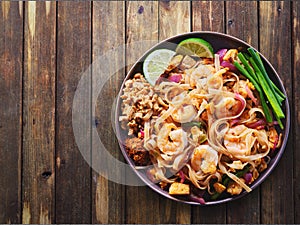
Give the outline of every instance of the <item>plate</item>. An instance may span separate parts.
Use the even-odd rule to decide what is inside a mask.
[[[143,54],[140,58],[132,67],[126,76],[120,89],[120,91],[116,106],[115,122],[116,134],[118,138],[120,148],[126,161],[141,180],[152,189],[158,193],[170,199],[181,202],[194,205],[213,205],[231,201],[244,196],[249,193],[244,190],[238,195],[226,195],[221,199],[206,201],[205,204],[194,201],[194,199],[187,196],[170,195],[167,191],[163,190],[160,186],[150,180],[147,175],[146,168],[138,169],[133,161],[127,153],[125,144],[126,134],[121,127],[121,123],[119,121],[119,117],[121,114],[121,107],[122,101],[120,98],[123,89],[127,80],[132,78],[137,73],[143,73],[143,62],[147,56],[153,51],[157,49],[166,48],[174,50],[179,42],[188,38],[201,38],[209,42],[212,46],[215,52],[220,49],[226,48],[227,49],[237,49],[242,52],[246,52],[249,47],[253,47],[245,42],[235,37],[226,34],[215,32],[203,32],[194,32],[186,33],[171,37],[158,43]],[[281,146],[271,157],[267,167],[254,182],[248,186],[253,190],[259,186],[270,174],[278,163],[284,151],[288,139],[290,124],[290,112],[288,98],[285,98],[283,105],[283,111],[286,117],[283,121],[284,129],[281,131],[282,135],[282,142]],[[260,53],[259,53],[268,74],[270,78],[281,91],[287,96],[282,80],[269,61]]]

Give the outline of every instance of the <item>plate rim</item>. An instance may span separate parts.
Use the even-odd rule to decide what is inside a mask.
[[[287,143],[289,139],[290,127],[290,109],[288,97],[287,93],[282,80],[272,64],[268,61],[266,57],[260,53],[257,49],[248,43],[234,36],[227,34],[219,32],[213,31],[191,31],[174,35],[160,41],[151,47],[140,56],[139,58],[131,67],[124,78],[120,87],[119,92],[117,96],[117,101],[115,107],[115,124],[116,134],[121,151],[126,161],[137,176],[149,187],[156,193],[163,196],[175,201],[192,205],[206,206],[213,205],[217,205],[223,203],[230,202],[241,198],[249,194],[255,190],[259,186],[270,176],[282,157],[282,156],[285,151]],[[125,83],[129,78],[133,76],[132,72],[133,73],[137,65],[150,53],[158,47],[164,43],[170,42],[175,39],[187,36],[187,37],[197,35],[208,35],[215,35],[228,38],[235,41],[233,42],[241,43],[245,46],[250,47],[257,51],[263,60],[267,65],[272,72],[272,76],[276,75],[275,76],[276,81],[279,83],[280,89],[284,93],[286,97],[285,102],[285,126],[283,134],[283,138],[281,147],[277,151],[276,155],[272,159],[274,160],[270,166],[259,177],[251,186],[252,191],[248,193],[244,189],[241,194],[232,196],[222,199],[214,201],[209,201],[204,204],[201,204],[197,202],[179,199],[171,195],[149,180],[144,174],[140,172],[136,169],[133,161],[128,155],[125,147],[120,138],[121,129],[119,120],[120,112],[120,107],[121,101],[120,96],[124,87]]]

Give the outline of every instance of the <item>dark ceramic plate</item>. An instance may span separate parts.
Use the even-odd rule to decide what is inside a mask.
[[[165,48],[175,50],[177,44],[185,39],[195,37],[202,38],[211,43],[215,52],[220,49],[225,48],[229,49],[234,48],[239,49],[239,51],[245,52],[251,46],[245,42],[235,37],[225,34],[214,32],[191,32],[178,35],[167,39],[157,44],[147,51],[132,67],[124,80],[120,90],[120,95],[126,80],[132,78],[135,73],[139,72],[143,72],[142,68],[143,62],[149,53],[156,49]],[[119,97],[116,106],[116,123],[115,125],[120,147],[123,154],[127,162],[142,181],[155,191],[168,198],[171,199],[182,202],[195,205],[199,205],[201,204],[184,198],[169,195],[167,191],[162,190],[159,186],[151,182],[144,172],[136,169],[134,163],[128,155],[127,155],[125,147],[123,143],[126,138],[125,134],[118,122],[118,118],[120,114],[121,101]],[[282,131],[283,137],[281,148],[276,150],[276,154],[272,157],[267,169],[261,173],[258,179],[250,185],[253,190],[261,184],[271,173],[279,161],[284,151],[288,139],[290,124],[290,111],[287,97],[284,104],[283,111],[287,117],[282,121],[284,125],[284,130]],[[270,78],[286,96],[286,92],[282,82],[279,76],[271,64],[264,56],[260,54]],[[245,196],[248,192],[244,191],[240,195],[232,196],[227,196],[221,199],[213,201],[209,201],[204,205],[212,205],[231,201]]]

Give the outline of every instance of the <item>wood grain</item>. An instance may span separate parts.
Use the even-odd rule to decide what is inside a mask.
[[[183,33],[191,31],[190,8],[190,2],[182,1],[160,1],[159,8],[159,39],[162,40],[169,37]],[[179,22],[174,22],[177,21]]]
[[[57,90],[56,143],[56,223],[91,223],[91,170],[89,164],[83,158],[75,141],[72,124],[72,105],[74,95],[83,72],[87,70],[91,62],[91,2],[58,2],[58,27],[57,40],[58,44],[57,55]],[[88,73],[87,87],[81,98],[79,99],[82,103],[82,107],[76,110],[83,110],[90,109],[91,99],[91,88],[91,77]],[[82,132],[79,141],[90,140],[90,124],[82,124]],[[86,113],[85,118],[81,119],[91,121],[90,113]],[[87,141],[85,148],[90,151],[91,147],[89,141]]]
[[[125,3],[121,1],[102,1],[93,3],[93,47],[92,51],[93,57],[93,69],[92,73],[93,95],[96,91],[97,86],[95,76],[102,76],[98,79],[104,80],[109,77],[97,99],[95,114],[95,125],[92,129],[96,129],[101,140],[107,151],[111,154],[118,160],[122,160],[122,155],[117,143],[116,136],[112,127],[112,121],[111,117],[115,99],[117,95],[122,81],[125,76]],[[92,208],[93,210],[92,223],[124,223],[125,217],[125,186],[110,181],[100,175],[97,171],[93,171],[92,188]],[[116,52],[116,57],[111,58],[113,67],[104,72],[102,66],[103,62],[98,58],[112,50]],[[106,163],[107,170],[114,171],[116,177],[125,176],[124,172],[113,163]],[[97,164],[101,162],[101,155],[93,154],[93,163]],[[96,153],[99,149],[93,139],[92,152]],[[116,74],[114,70],[118,71]]]
[[[259,3],[260,9],[259,15],[260,17],[260,48],[261,52],[272,64],[277,71],[287,89],[288,98],[292,100],[292,87],[291,42],[291,31],[290,2],[286,1],[277,2],[274,1],[270,2],[264,1]],[[294,205],[293,201],[294,197],[293,192],[293,148],[292,144],[293,140],[293,136],[290,136],[286,149],[279,163],[268,179],[261,185],[261,223],[294,223]],[[279,30],[284,35],[278,35]]]
[[[225,33],[224,16],[225,11],[224,6],[224,2],[214,1],[192,1],[192,25],[193,31],[213,31]],[[192,206],[192,222],[195,223],[205,224],[210,223],[226,223],[226,204],[220,204],[222,205],[203,207],[198,207]]]
[[[212,31],[225,33],[224,10],[224,2],[220,1],[192,1],[192,30],[195,31]]]
[[[236,1],[232,2],[226,2],[226,33],[227,33],[241,39],[246,42],[254,46],[254,47],[258,47],[258,16],[257,18],[258,13],[257,2],[255,1]]]
[[[128,70],[134,62],[151,46],[148,42],[142,42],[145,40],[151,40],[155,42],[158,38],[158,2],[150,1],[128,1],[126,4],[126,41],[127,45],[126,50],[126,63]],[[143,186],[138,187],[126,186],[126,218],[125,223],[158,223],[160,217],[157,210],[159,207],[158,194],[154,193],[149,187]]]
[[[158,2],[145,1],[133,2],[135,1],[126,2],[126,44],[129,45],[126,49],[126,61],[127,71],[132,66],[141,55],[151,47],[151,42],[153,43],[157,42],[158,38]]]
[[[258,49],[258,21],[257,2],[253,1],[236,1],[232,2],[226,2],[226,16],[227,20],[226,33],[232,35],[245,41],[254,47]],[[246,196],[236,201],[227,204],[227,223],[253,223],[257,224],[260,223],[260,192],[259,188],[253,191]]]
[[[300,3],[295,1],[96,1],[58,2],[46,1],[40,2],[0,1],[0,164],[3,168],[0,172],[0,223],[167,223],[198,224],[221,223],[300,223],[300,202],[299,163],[300,155],[297,150],[299,144],[300,128],[299,102],[300,98],[298,73],[300,65]],[[165,198],[147,187],[126,187],[109,181],[90,168],[91,158],[85,161],[76,142],[72,122],[72,109],[75,93],[84,71],[88,71],[85,91],[80,100],[83,106],[77,111],[87,112],[82,120],[89,123],[82,126],[80,141],[85,141],[87,150],[92,153],[98,150],[90,133],[96,129],[107,150],[117,159],[123,160],[109,119],[103,119],[111,109],[120,85],[129,67],[147,50],[159,40],[191,30],[196,31],[216,31],[231,34],[251,44],[258,49],[268,58],[282,79],[287,91],[291,109],[292,123],[287,147],[277,167],[261,186],[245,197],[230,203],[205,207],[198,207],[181,204]],[[94,118],[91,106],[96,71],[88,70],[91,62],[107,52],[125,43],[129,44],[121,50],[108,74],[116,67],[122,68],[108,80],[98,98]],[[116,164],[106,164],[108,169],[118,171]],[[97,163],[99,158],[93,158],[93,163]]]
[[[24,104],[23,113],[24,117],[23,136],[23,190],[23,210],[29,214],[23,213],[23,222],[28,221],[31,223],[50,223],[54,222],[54,217],[55,197],[54,193],[55,177],[54,163],[55,143],[54,136],[55,138],[55,67],[56,41],[55,37],[56,31],[56,6],[55,2],[51,2],[49,15],[46,16],[46,7],[45,2],[27,2],[25,5],[25,29],[24,66]],[[40,21],[45,21],[40,25],[36,25]]]
[[[19,13],[18,6],[19,2],[1,2],[0,7],[0,66],[0,164],[2,168],[0,171],[0,203],[0,223],[21,223],[21,144],[22,120],[22,60],[23,18]]]
[[[159,1],[159,22],[158,26],[159,30],[158,36],[160,41],[175,35],[191,31],[191,14],[190,16],[191,3],[186,1],[184,2],[176,1]],[[160,214],[160,219],[159,223],[174,223],[187,224],[191,223],[191,206],[186,204],[179,203],[162,197],[160,199],[159,206],[162,210]],[[174,23],[174,21],[179,21],[181,22]]]
[[[300,184],[299,180],[300,172],[300,166],[298,162],[300,158],[300,155],[298,149],[300,142],[300,93],[299,87],[300,83],[299,77],[300,59],[300,36],[299,32],[300,28],[300,3],[295,0],[292,4],[292,25],[293,23],[292,32],[292,39],[293,41],[292,46],[293,52],[292,50],[293,74],[293,98],[290,106],[294,106],[294,111],[292,111],[292,122],[293,120],[292,134],[294,139],[293,148],[294,168],[293,172],[294,184],[294,223],[299,224],[300,222]]]

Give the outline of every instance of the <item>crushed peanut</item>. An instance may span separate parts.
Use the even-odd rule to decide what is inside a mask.
[[[123,129],[129,128],[128,135],[137,135],[143,127],[145,121],[148,121],[152,116],[156,116],[160,114],[167,106],[165,102],[155,93],[153,87],[147,82],[142,74],[139,73],[135,74],[133,79],[128,80],[125,82],[125,86],[123,90],[123,95],[121,96],[122,102],[121,110],[122,112],[119,120]]]

